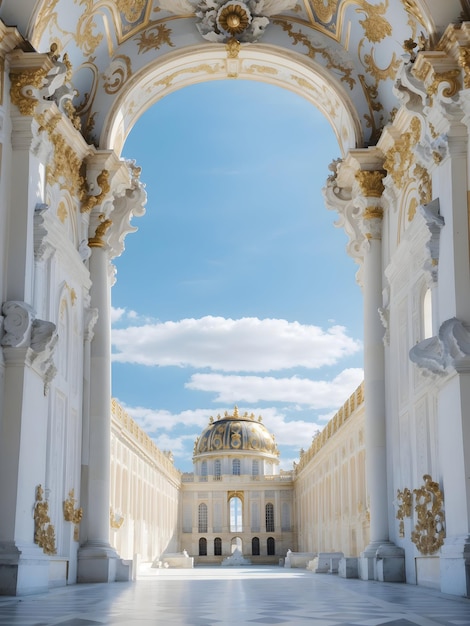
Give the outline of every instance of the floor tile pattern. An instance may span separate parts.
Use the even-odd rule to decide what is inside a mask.
[[[414,626],[470,626],[470,600],[441,594],[437,591],[406,585],[340,579],[336,576],[313,574],[307,571],[272,567],[218,568],[199,567],[193,570],[153,570],[144,566],[140,571],[137,582],[87,585],[77,585],[51,590],[48,594],[15,598],[0,598],[0,626],[100,626],[104,624],[115,626],[169,626],[176,625],[199,626],[279,625],[288,626]]]

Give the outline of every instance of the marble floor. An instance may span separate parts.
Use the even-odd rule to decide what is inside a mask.
[[[137,582],[131,583],[77,585],[52,590],[48,594],[15,598],[0,598],[0,626],[97,626],[103,624],[121,626],[179,625],[198,626],[240,625],[244,624],[334,626],[378,626],[384,624],[388,626],[433,626],[437,625],[470,626],[470,600],[443,595],[434,590],[419,588],[409,585],[345,580],[335,576],[315,574],[302,570],[273,567],[214,568],[202,567],[191,570],[153,570],[145,566],[140,569]]]

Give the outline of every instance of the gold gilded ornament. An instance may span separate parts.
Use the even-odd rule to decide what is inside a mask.
[[[384,190],[383,179],[386,175],[385,170],[372,170],[374,171],[361,170],[356,173],[355,177],[358,182],[361,191],[365,197],[381,198]]]
[[[443,494],[440,489],[438,483],[432,480],[431,476],[426,474],[422,477],[425,482],[423,486],[418,489],[412,490],[416,500],[415,510],[418,516],[417,523],[413,532],[410,538],[422,555],[430,555],[436,553],[443,544],[445,536],[445,516],[443,508]]]
[[[233,4],[228,4],[224,6],[218,17],[218,22],[222,29],[233,37],[234,36],[239,35],[245,31],[250,22],[250,15],[242,5],[235,3]]]
[[[106,195],[110,191],[109,174],[108,170],[104,169],[97,177],[97,183],[101,190],[98,195],[88,195],[85,199],[82,205],[81,210],[82,213],[89,213],[92,209],[103,201]]]
[[[11,85],[10,92],[11,102],[17,106],[21,114],[25,116],[33,116],[36,107],[38,103],[38,99],[34,96],[34,89],[38,89],[42,86],[47,73],[45,68],[26,70],[18,72],[13,71],[10,73]]]
[[[41,485],[38,485],[36,489],[36,501],[34,509],[34,542],[42,548],[45,554],[52,555],[58,553],[55,544],[55,530],[53,526],[50,522],[48,502],[43,499],[44,492]]]

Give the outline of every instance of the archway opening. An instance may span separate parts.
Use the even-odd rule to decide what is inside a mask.
[[[115,318],[113,392],[162,449],[172,449],[177,467],[191,472],[191,446],[202,424],[201,415],[221,413],[239,403],[249,411],[271,416],[286,435],[280,443],[283,466],[289,470],[301,447],[307,448],[315,431],[323,426],[331,412],[345,400],[362,380],[360,340],[362,333],[362,303],[355,281],[356,267],[344,252],[345,234],[332,226],[336,216],[325,209],[321,192],[328,173],[327,163],[338,155],[338,144],[330,125],[312,104],[298,95],[274,85],[243,80],[206,83],[187,87],[164,98],[142,116],[130,135],[123,155],[137,158],[149,196],[146,215],[135,223],[140,230],[126,240],[126,252],[116,263],[118,271],[113,300]],[[317,402],[316,390],[325,383],[331,392]],[[241,466],[241,474],[251,473],[251,467]]]

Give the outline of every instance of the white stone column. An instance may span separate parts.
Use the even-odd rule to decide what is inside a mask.
[[[109,466],[110,446],[111,382],[110,300],[110,287],[108,273],[109,260],[107,250],[101,247],[93,247],[89,263],[90,275],[92,282],[90,294],[92,307],[99,311],[90,348],[90,415],[88,452],[89,466],[89,493],[88,534],[87,543],[107,546],[109,542],[109,492],[110,470]]]
[[[88,244],[92,251],[89,261],[89,268],[92,285],[90,292],[90,305],[98,314],[90,349],[89,414],[87,421],[88,435],[84,442],[82,477],[87,506],[84,512],[83,541],[78,557],[78,582],[109,582],[117,580],[130,580],[131,566],[123,563],[109,541],[110,531],[110,450],[111,428],[111,282],[112,270],[111,259],[123,252],[125,235],[135,230],[130,224],[131,215],[143,215],[146,196],[139,179],[140,171],[132,164],[119,160],[114,153],[105,152],[98,155],[88,166],[95,179],[97,195],[89,197],[84,203],[85,211],[90,212]]]
[[[356,193],[355,204],[361,208],[360,227],[364,236],[362,247],[363,253],[364,340],[364,368],[366,477],[370,516],[370,529],[369,544],[359,558],[359,573],[361,578],[365,580],[373,579],[388,582],[405,582],[404,551],[389,541],[388,511],[387,449],[385,383],[384,329],[378,311],[382,306],[383,272],[382,249],[382,227],[384,210],[382,204],[382,196],[384,189],[382,181],[385,175],[384,170],[361,170],[356,173],[357,184],[352,191]]]

